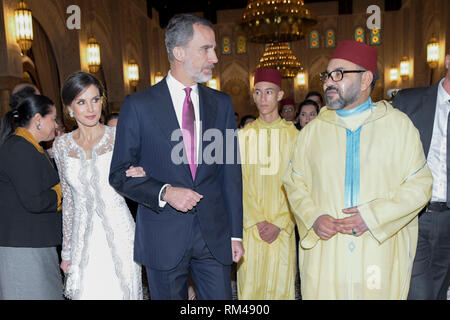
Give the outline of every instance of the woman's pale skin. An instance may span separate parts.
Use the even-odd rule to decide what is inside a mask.
[[[299,119],[300,125],[302,128],[305,126],[317,116],[317,112],[315,106],[313,105],[304,105],[301,110],[299,115]]]
[[[95,146],[102,138],[105,132],[105,125],[100,123],[102,108],[101,96],[97,87],[93,85],[91,85],[84,90],[74,99],[70,105],[66,106],[69,111],[73,111],[74,117],[77,123],[78,127],[73,133],[73,139],[86,153],[88,159],[92,158],[92,151]],[[126,177],[145,177],[146,173],[142,167],[137,167],[131,166],[126,172]],[[64,273],[67,273],[71,262],[70,260],[63,260],[60,266]]]

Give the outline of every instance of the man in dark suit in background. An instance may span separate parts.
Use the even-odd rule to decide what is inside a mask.
[[[233,106],[230,96],[199,84],[211,79],[213,66],[218,60],[215,51],[216,44],[212,23],[194,15],[185,14],[172,18],[166,30],[166,42],[171,68],[166,78],[154,86],[133,94],[126,99],[120,113],[109,181],[119,192],[140,204],[137,216],[134,255],[136,261],[146,266],[150,291],[152,299],[188,299],[187,279],[190,273],[194,282],[198,299],[231,299],[230,267],[233,261],[238,262],[243,254],[242,239],[242,185],[241,168],[238,160],[238,145],[236,135],[225,147],[226,133],[236,129]],[[142,166],[147,172],[147,178],[133,180],[125,177],[125,171],[130,164]],[[211,143],[202,142],[205,131],[215,137]],[[215,150],[208,159],[204,157],[211,149]],[[220,145],[220,137],[214,134],[220,134],[224,143]],[[215,143],[219,148],[211,148]]]
[[[29,96],[34,94],[39,95],[41,94],[39,90],[34,84],[30,83],[21,83],[17,85],[13,88],[13,89],[10,96],[9,104],[12,109],[16,108],[20,102],[20,101]]]
[[[450,280],[450,148],[450,111],[450,53],[445,57],[446,75],[439,83],[429,87],[416,88],[401,90],[394,98],[393,105],[407,114],[419,131],[427,161],[433,176],[433,184],[431,201],[419,216],[419,234],[417,251],[413,267],[410,289],[408,299],[446,299]]]

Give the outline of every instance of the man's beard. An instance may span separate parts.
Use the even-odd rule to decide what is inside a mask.
[[[332,86],[327,87],[327,88],[324,93],[325,95],[326,105],[329,109],[336,110],[340,110],[353,103],[358,100],[360,92],[360,84],[359,86],[355,83],[354,85],[348,88],[349,90],[346,96],[347,97],[343,97],[338,87]],[[337,100],[333,102],[329,101],[327,94],[328,90],[335,90],[338,96]]]
[[[203,72],[204,69],[211,69],[211,71],[214,67],[214,65],[211,65],[203,67],[199,72],[195,72],[191,66],[190,64],[186,63],[184,66],[186,71],[192,78],[196,83],[204,83],[208,81],[212,78],[212,70],[211,73],[205,74]]]

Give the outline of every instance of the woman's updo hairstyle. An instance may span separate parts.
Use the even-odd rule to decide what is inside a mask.
[[[102,104],[103,106],[106,102],[105,92],[103,86],[97,78],[92,75],[88,73],[82,72],[78,72],[73,74],[66,80],[62,89],[62,94],[61,94],[63,102],[66,107],[72,104],[73,101],[79,94],[93,84],[98,90],[101,98]]]
[[[53,101],[47,97],[42,95],[35,95],[33,94],[21,100],[17,107],[12,109],[3,116],[0,123],[0,146],[4,144],[6,141],[14,132],[18,127],[28,127],[31,120],[36,114],[40,114],[43,118],[52,111],[51,106],[54,105]]]

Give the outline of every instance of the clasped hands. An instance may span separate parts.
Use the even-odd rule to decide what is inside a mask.
[[[275,225],[266,221],[264,221],[256,224],[259,234],[262,240],[270,244],[271,243],[276,240],[278,236],[281,231],[281,229]]]
[[[314,222],[313,226],[314,230],[319,237],[324,240],[328,240],[332,237],[337,233],[340,233],[352,235],[358,237],[360,236],[368,230],[368,228],[363,220],[357,207],[352,207],[341,210],[344,214],[349,214],[349,217],[344,218],[340,219],[336,219],[328,215],[322,215]]]

